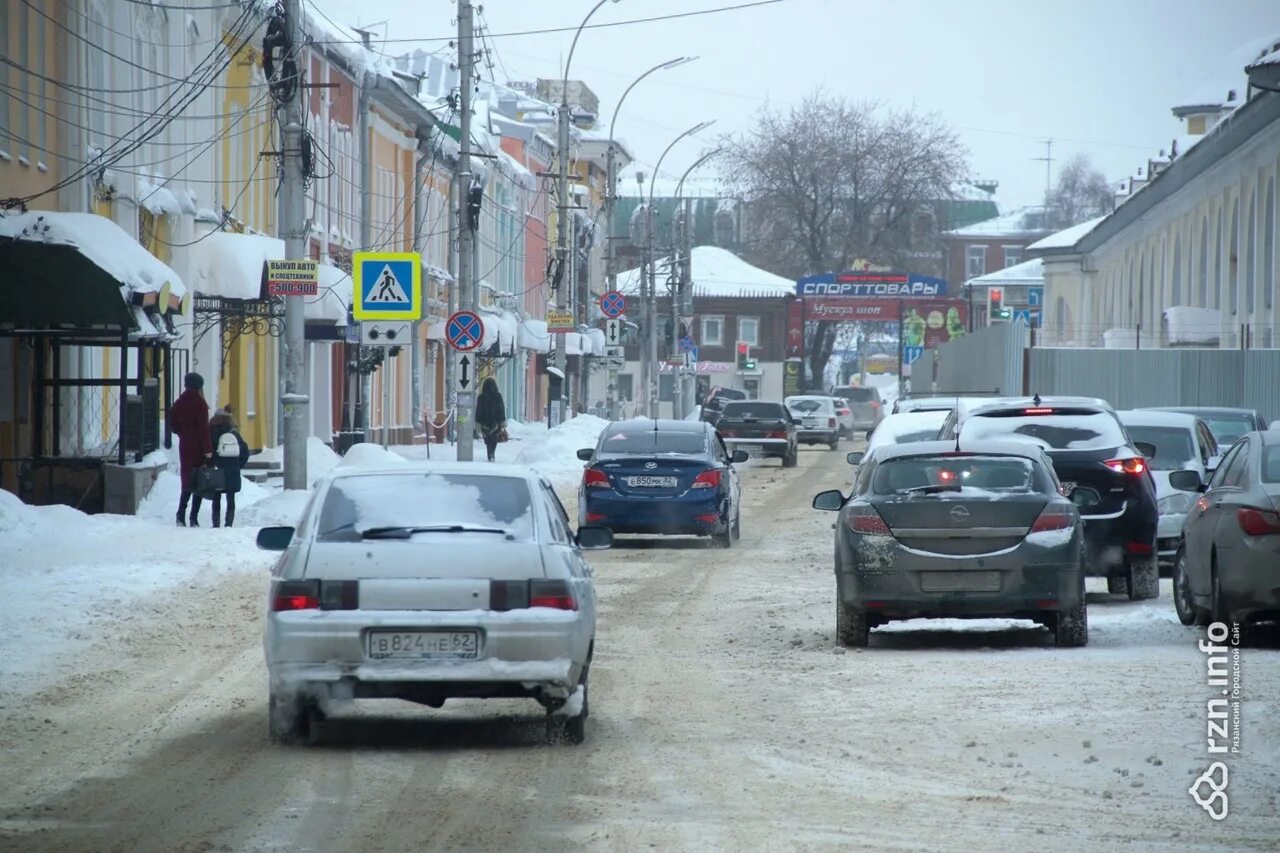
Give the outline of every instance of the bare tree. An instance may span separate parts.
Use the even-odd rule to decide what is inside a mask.
[[[1060,172],[1050,204],[1050,226],[1057,229],[1066,228],[1108,213],[1114,208],[1114,190],[1101,171],[1096,168],[1090,158],[1084,154],[1077,154],[1066,163]]]
[[[954,133],[936,115],[890,110],[873,103],[854,103],[816,91],[784,114],[765,107],[756,117],[752,131],[728,141],[723,166],[729,185],[749,203],[747,259],[759,266],[788,277],[845,271],[856,258],[901,267],[912,249],[912,227],[918,215],[951,195],[951,186],[965,173],[965,152]],[[810,377],[821,377],[835,342],[837,323],[815,323],[805,332]]]

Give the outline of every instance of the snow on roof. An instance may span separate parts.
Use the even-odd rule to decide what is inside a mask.
[[[346,325],[348,306],[353,296],[353,282],[349,274],[331,264],[318,264],[317,272],[319,291],[316,297],[304,297],[304,318],[309,321],[331,322],[337,324]]]
[[[1044,206],[1026,206],[990,219],[957,229],[946,232],[947,235],[957,237],[983,237],[1016,236],[1043,232],[1047,230],[1044,226]]]
[[[965,201],[995,201],[996,197],[993,193],[967,182],[954,182],[949,189],[954,199]]]
[[[1280,64],[1280,47],[1274,50],[1252,63],[1249,67],[1256,67],[1266,65]]]
[[[177,196],[161,182],[155,183],[149,178],[140,174],[135,177],[135,199],[138,205],[155,216],[165,215],[178,216],[183,212]]]
[[[245,300],[258,300],[261,294],[263,267],[267,260],[285,259],[285,243],[280,239],[261,235],[226,232],[213,232],[190,246],[191,287],[203,295]]]
[[[25,241],[74,246],[81,254],[132,291],[144,293],[158,292],[165,283],[169,282],[171,297],[179,298],[186,293],[186,286],[174,270],[151,254],[112,220],[95,214],[63,212],[31,211],[26,213],[0,216],[0,236]]]
[[[629,198],[649,198],[651,187],[654,198],[675,198],[680,175],[670,176],[661,175],[655,178],[650,170],[641,167],[625,169],[620,172],[618,187],[618,196]],[[728,195],[719,178],[714,173],[708,174],[709,169],[703,169],[701,174],[691,174],[685,180],[680,192],[681,197],[722,197]],[[644,185],[637,185],[636,176],[637,171],[646,173]]]
[[[1125,426],[1169,426],[1193,428],[1198,416],[1187,413],[1181,413],[1142,409],[1134,409],[1130,410],[1120,410],[1115,412]]]
[[[1244,67],[1280,48],[1280,33],[1272,33],[1266,37],[1254,39],[1229,52],[1215,69],[1204,77],[1173,107],[1175,114],[1191,112],[1196,108],[1210,108],[1215,110],[1239,105],[1246,92],[1248,80]],[[1236,93],[1236,100],[1230,101],[1227,96],[1233,89]]]
[[[1043,268],[1043,261],[1038,258],[1026,261],[971,279],[969,283],[977,286],[992,285],[1025,284],[1042,284],[1044,279]]]
[[[691,272],[695,297],[771,297],[795,293],[795,281],[752,266],[727,250],[710,246],[699,246],[692,249]],[[618,290],[628,294],[638,292],[640,269],[631,269],[618,275]],[[665,287],[666,269],[670,263],[669,257],[658,261],[659,287]]]
[[[319,43],[321,48],[336,54],[348,62],[353,73],[359,76],[366,72],[394,80],[394,62],[381,52],[375,52],[363,46],[362,36],[355,30],[335,22],[304,4],[304,20],[303,27],[306,35],[311,41]]]
[[[1104,215],[1070,227],[1038,240],[1027,247],[1027,251],[1040,251],[1070,249],[1108,217]]]

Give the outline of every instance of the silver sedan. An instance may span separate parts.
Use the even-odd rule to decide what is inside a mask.
[[[1280,581],[1276,580],[1280,560],[1280,430],[1247,433],[1230,448],[1207,484],[1202,483],[1196,471],[1177,471],[1169,474],[1172,487],[1200,492],[1188,514],[1173,571],[1174,601],[1180,620],[1186,625],[1280,618]]]
[[[265,528],[257,534],[260,548],[283,551],[273,570],[263,641],[270,678],[270,736],[280,743],[313,738],[315,725],[335,703],[353,699],[398,698],[438,708],[449,698],[530,697],[547,709],[549,730],[577,744],[585,738],[588,677],[596,629],[596,597],[583,549],[609,547],[613,536],[607,529],[586,527],[575,532],[551,485],[525,468],[459,462],[379,468],[338,468],[319,484],[297,528]]]

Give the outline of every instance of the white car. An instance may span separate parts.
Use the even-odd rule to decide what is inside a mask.
[[[272,572],[263,642],[269,674],[270,735],[274,741],[293,742],[314,738],[316,725],[334,704],[353,699],[398,698],[438,708],[449,698],[530,697],[547,709],[549,730],[579,744],[586,733],[588,675],[596,630],[596,594],[582,550],[609,547],[613,536],[607,528],[583,527],[574,534],[567,515],[549,483],[524,467],[462,463],[430,463],[387,467],[338,467],[318,484],[297,528],[267,527],[258,533],[259,548],[283,551]]]
[[[1157,556],[1160,564],[1171,566],[1181,541],[1184,522],[1195,501],[1195,494],[1173,488],[1168,480],[1171,472],[1179,470],[1195,470],[1206,483],[1218,464],[1219,448],[1210,429],[1204,420],[1192,414],[1152,410],[1124,410],[1116,412],[1133,442],[1150,446],[1139,450],[1154,450],[1147,460],[1155,485],[1159,517],[1157,532]]]
[[[847,400],[843,398],[834,398],[835,401],[837,421],[841,436],[852,439],[855,427],[855,423],[851,406]]]
[[[915,412],[903,412],[887,415],[872,434],[867,446],[867,453],[881,446],[911,442],[936,440],[940,429],[950,414],[950,410],[930,410]]]
[[[823,395],[796,395],[784,398],[784,403],[793,416],[798,420],[796,431],[798,444],[827,444],[832,451],[837,448],[841,431],[836,409],[836,398]]]

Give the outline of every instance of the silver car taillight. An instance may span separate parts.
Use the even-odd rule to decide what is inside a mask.
[[[495,580],[490,582],[490,611],[504,611],[534,607],[546,607],[564,610],[578,610],[578,605],[568,581],[564,580],[540,580],[500,581]]]

